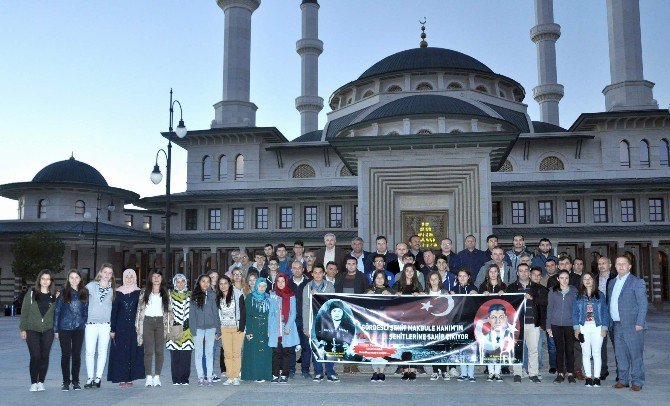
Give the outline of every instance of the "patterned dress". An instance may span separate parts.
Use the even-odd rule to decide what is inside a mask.
[[[191,332],[188,328],[189,311],[191,298],[190,297],[190,292],[186,292],[180,293],[174,290],[170,292],[170,304],[173,314],[175,323],[182,325],[186,325],[184,334],[181,340],[177,341],[169,340],[166,343],[166,348],[170,350],[193,350],[194,346],[193,337]]]
[[[245,300],[246,312],[246,329],[243,348],[241,379],[246,381],[261,380],[271,381],[272,377],[272,349],[268,345],[268,324],[269,304],[267,300],[264,302],[253,298],[253,295],[249,295],[247,300]],[[247,339],[247,335],[252,335],[252,340]]]

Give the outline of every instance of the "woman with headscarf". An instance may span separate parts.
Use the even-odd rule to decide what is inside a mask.
[[[110,333],[111,341],[108,371],[108,381],[119,383],[119,387],[133,387],[133,380],[144,378],[143,358],[145,349],[137,344],[137,333],[135,329],[135,322],[139,300],[140,290],[137,284],[137,277],[134,269],[126,269],[123,273],[123,285],[116,289],[116,300],[113,300],[110,323]]]
[[[268,381],[272,379],[272,352],[268,344],[268,326],[269,304],[269,296],[266,292],[268,284],[266,278],[257,278],[255,282],[253,290],[245,299],[246,313],[246,331],[244,347],[242,358],[242,369],[241,374],[242,380],[250,381],[263,382]]]
[[[183,326],[184,333],[180,339],[167,340],[166,347],[170,351],[171,357],[171,372],[173,385],[189,385],[191,357],[191,353],[194,347],[194,343],[192,334],[189,328],[189,314],[191,299],[188,289],[186,276],[182,274],[176,274],[173,279],[173,283],[174,289],[170,291],[170,304],[174,317],[173,325],[178,325]]]
[[[296,315],[296,301],[295,294],[288,285],[288,278],[285,273],[281,272],[276,275],[273,292],[271,292],[269,300],[270,308],[268,319],[268,345],[273,348],[272,365],[272,383],[288,383],[290,353],[300,343],[295,321]]]

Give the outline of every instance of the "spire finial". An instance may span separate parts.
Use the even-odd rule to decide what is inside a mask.
[[[70,159],[73,160],[74,160],[74,155],[72,150]]]
[[[420,19],[419,23],[421,24],[421,30],[422,32],[420,38],[421,36],[422,40],[420,43],[420,47],[422,48],[426,48],[428,45],[428,44],[425,40],[426,36],[425,31],[425,24],[427,20],[426,17],[424,17],[422,22]]]

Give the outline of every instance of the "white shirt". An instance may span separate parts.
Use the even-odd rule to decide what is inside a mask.
[[[329,251],[328,249],[325,250],[324,257],[324,264],[326,264],[331,261],[335,262],[335,250],[333,247],[333,249]]]
[[[163,317],[162,304],[162,299],[160,293],[151,293],[145,311],[145,317]]]
[[[610,303],[610,313],[612,321],[620,321],[620,317],[618,307],[618,300],[623,286],[627,278],[630,274],[630,272],[623,276],[617,276],[615,282],[612,292]]]

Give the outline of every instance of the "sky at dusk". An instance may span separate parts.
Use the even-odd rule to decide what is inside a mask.
[[[214,0],[150,0],[140,1],[64,0],[44,1],[3,1],[0,16],[0,123],[0,184],[28,181],[44,166],[72,156],[97,168],[111,186],[132,190],[144,197],[164,193],[164,184],[155,185],[149,180],[157,149],[167,147],[159,132],[167,131],[170,87],[182,105],[188,130],[208,129],[214,116],[213,104],[221,100],[223,55],[223,13]],[[428,45],[457,50],[480,60],[495,72],[513,78],[524,86],[530,117],[539,120],[538,106],[532,98],[532,88],[537,85],[536,50],[528,35],[535,19],[532,0],[424,0],[419,2],[400,0],[321,0],[319,35],[325,49],[319,60],[319,94],[327,101],[319,120],[320,129],[326,124],[327,102],[332,91],[354,79],[374,63],[393,53],[419,46],[420,19],[427,18],[426,30]],[[252,16],[251,99],[258,107],[256,125],[277,127],[289,140],[300,135],[300,118],[294,103],[300,91],[300,58],[295,51],[295,42],[300,38],[300,0],[264,0]],[[563,29],[557,44],[558,82],[565,86],[565,96],[560,104],[560,125],[568,128],[581,113],[604,111],[603,88],[610,83],[605,0],[555,0],[555,20]],[[653,94],[662,109],[670,104],[670,43],[665,24],[670,20],[670,0],[641,0],[644,78],[656,83]],[[186,190],[186,152],[179,147],[173,149],[173,193]],[[17,201],[0,198],[0,219],[16,219]]]

